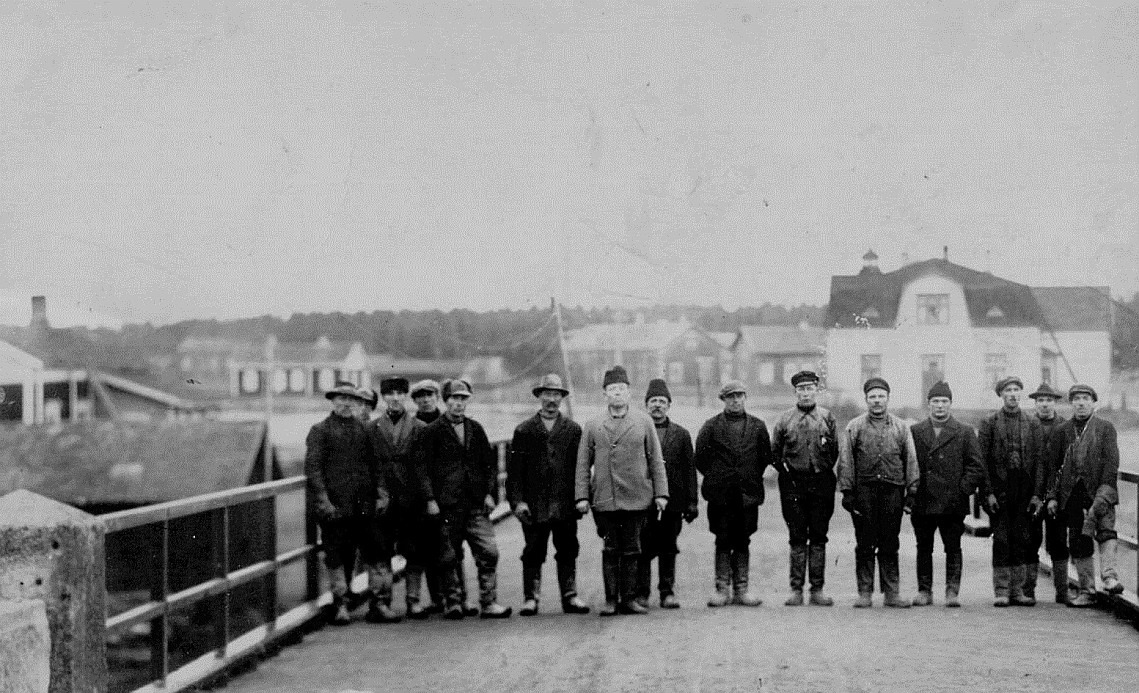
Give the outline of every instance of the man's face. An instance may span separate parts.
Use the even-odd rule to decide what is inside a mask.
[[[663,396],[655,396],[648,399],[646,404],[650,417],[656,422],[661,422],[666,419],[670,408],[670,402],[668,398]]]
[[[353,397],[345,395],[336,395],[332,399],[333,412],[337,415],[346,418],[359,418],[358,412],[364,408],[364,403]]]
[[[434,412],[438,409],[437,394],[428,392],[420,394],[414,397],[418,412],[426,414]]]
[[[563,392],[548,389],[540,391],[538,396],[541,412],[549,418],[553,418],[558,413],[561,403],[564,398]]]
[[[885,390],[881,388],[875,388],[866,393],[865,397],[869,412],[875,415],[880,415],[885,413],[887,409],[889,398],[889,393]]]
[[[1007,386],[1001,391],[1001,396],[1004,408],[1010,411],[1014,411],[1020,408],[1020,397],[1022,392],[1022,388],[1014,383]]]
[[[798,404],[807,407],[815,405],[818,391],[818,385],[812,382],[810,383],[801,383],[795,387]]]
[[[938,396],[939,397],[933,397],[928,400],[928,405],[931,418],[937,421],[943,421],[949,418],[952,400],[950,398]]]
[[[1094,410],[1095,404],[1091,395],[1084,393],[1077,393],[1072,397],[1070,401],[1073,411],[1074,417],[1082,419],[1089,417]]]
[[[455,418],[463,416],[467,407],[469,400],[469,396],[459,395],[453,395],[447,399],[445,403],[448,415]]]
[[[620,408],[628,405],[629,401],[629,385],[625,383],[612,383],[604,388],[604,393],[609,406]]]
[[[1043,419],[1051,419],[1055,412],[1056,398],[1049,396],[1039,396],[1035,398],[1035,407],[1037,415]]]
[[[391,413],[401,413],[405,411],[405,393],[396,391],[382,394],[382,398],[385,403],[387,411]]]
[[[727,395],[723,398],[724,406],[724,411],[728,413],[735,414],[743,413],[745,410],[747,394],[742,392],[735,392]]]

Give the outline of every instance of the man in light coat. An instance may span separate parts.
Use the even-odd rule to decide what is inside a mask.
[[[649,611],[636,600],[638,563],[641,552],[641,534],[649,511],[664,512],[668,503],[668,485],[662,452],[651,418],[646,414],[631,409],[629,405],[629,380],[624,368],[618,365],[604,373],[603,388],[607,401],[606,412],[584,425],[577,457],[575,493],[578,513],[584,516],[592,507],[598,534],[603,539],[602,564],[606,604],[600,611],[601,616],[612,616],[618,613],[645,614]]]

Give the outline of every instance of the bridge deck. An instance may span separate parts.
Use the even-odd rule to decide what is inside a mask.
[[[839,509],[832,523],[827,587],[837,601],[833,608],[781,606],[786,593],[786,536],[777,498],[768,497],[753,544],[752,581],[766,601],[759,609],[704,607],[711,581],[712,541],[703,517],[684,529],[678,566],[678,593],[684,608],[669,613],[654,607],[649,616],[565,616],[559,611],[551,558],[547,564],[544,610],[538,617],[494,622],[469,619],[455,624],[438,619],[385,626],[356,623],[346,628],[327,627],[229,683],[235,693],[275,693],[325,691],[675,690],[820,691],[979,691],[1132,691],[1139,678],[1139,631],[1101,610],[1072,610],[1051,602],[1052,590],[1044,579],[1037,608],[992,608],[988,540],[966,537],[962,609],[944,609],[938,588],[933,607],[903,610],[881,609],[854,610],[853,533],[848,516]],[[517,522],[511,519],[498,526],[501,601],[516,608],[521,601],[520,556],[523,540]],[[583,597],[595,607],[601,600],[600,546],[591,517],[580,524],[579,580]],[[915,584],[912,529],[903,525],[902,590],[912,596]],[[944,579],[941,556],[935,556],[935,583]]]

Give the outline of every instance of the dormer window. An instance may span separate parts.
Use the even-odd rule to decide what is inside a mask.
[[[917,299],[917,323],[923,325],[945,325],[949,323],[949,294],[918,294]]]
[[[1005,316],[1004,312],[997,306],[995,305],[990,308],[986,314],[986,318],[991,319],[998,319],[1006,317]]]

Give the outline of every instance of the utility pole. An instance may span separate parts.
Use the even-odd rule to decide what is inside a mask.
[[[554,297],[551,297],[551,307],[555,317],[557,331],[557,335],[563,363],[563,367],[565,375],[566,388],[572,393],[573,389],[568,357],[565,346],[564,332],[561,313],[560,306]],[[572,402],[568,397],[565,401],[567,416],[572,420]]]

